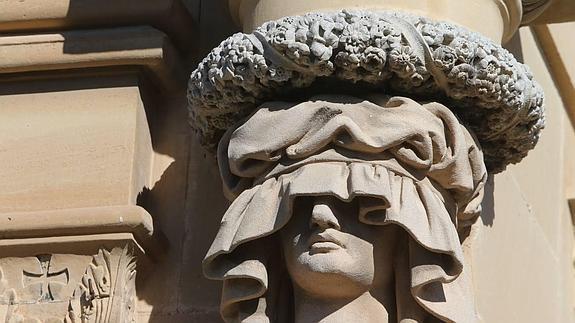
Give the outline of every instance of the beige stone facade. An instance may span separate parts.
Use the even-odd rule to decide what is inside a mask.
[[[209,131],[197,131],[200,118],[188,101],[190,76],[210,51],[232,34],[242,31],[249,34],[261,24],[290,15],[303,16],[311,12],[333,13],[346,9],[371,13],[398,12],[439,21],[479,33],[488,42],[508,49],[519,62],[528,66],[545,95],[545,127],[535,148],[522,160],[493,175],[489,160],[481,214],[469,225],[460,246],[465,260],[465,273],[470,279],[465,300],[474,304],[474,316],[462,316],[461,322],[575,322],[575,273],[574,269],[575,163],[575,48],[571,37],[575,28],[575,5],[565,0],[545,1],[492,0],[398,1],[155,0],[151,1],[6,1],[0,3],[0,180],[0,320],[11,322],[221,322],[220,309],[222,283],[205,278],[201,263],[216,238],[222,217],[230,205],[223,192],[229,188],[209,144]],[[384,16],[408,39],[412,28],[391,16]],[[286,99],[273,89],[256,99],[264,102]],[[498,146],[481,140],[485,156],[497,156]],[[262,46],[263,58],[270,60],[265,36],[251,42]],[[470,130],[482,138],[489,138],[479,126]],[[445,312],[426,307],[435,320]],[[475,117],[456,112],[457,117],[468,121]],[[511,155],[500,154],[503,160],[514,160]],[[402,97],[416,93],[402,89]],[[440,102],[449,108],[454,99]],[[451,96],[452,85],[442,95]],[[457,221],[451,230],[463,228]]]

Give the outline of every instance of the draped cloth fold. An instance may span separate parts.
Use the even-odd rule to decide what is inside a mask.
[[[398,322],[429,322],[428,318],[444,322],[476,322],[476,318],[472,293],[457,229],[472,224],[479,214],[486,174],[482,154],[475,140],[449,109],[438,103],[420,104],[408,98],[378,96],[367,100],[344,96],[315,97],[304,103],[271,102],[263,105],[240,126],[227,132],[220,143],[218,157],[225,194],[234,201],[224,216],[218,233],[204,260],[204,272],[207,277],[224,281],[221,308],[222,315],[227,322],[287,322],[288,297],[279,295],[289,289],[281,288],[281,265],[272,260],[280,251],[269,243],[256,245],[249,242],[270,237],[287,223],[292,215],[293,200],[300,196],[332,195],[344,201],[359,200],[358,220],[371,225],[398,225],[408,233],[409,239],[404,258],[399,260],[403,277],[408,290],[396,291],[398,296]]]

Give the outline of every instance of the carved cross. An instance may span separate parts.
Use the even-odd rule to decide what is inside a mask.
[[[52,301],[60,299],[59,295],[62,290],[69,282],[69,277],[68,270],[64,269],[59,271],[52,271],[51,264],[51,255],[40,255],[37,256],[40,266],[40,272],[29,272],[23,269],[23,283],[25,288],[28,289],[31,295],[38,295],[38,301]]]

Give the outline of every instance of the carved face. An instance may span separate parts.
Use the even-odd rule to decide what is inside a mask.
[[[354,201],[349,203],[330,196],[302,197],[296,199],[291,220],[280,233],[283,251],[287,268],[296,289],[301,289],[309,293],[329,297],[347,297],[361,294],[371,289],[376,279],[376,261],[374,255],[374,250],[378,249],[377,245],[382,235],[383,228],[362,223],[358,219],[358,202]]]

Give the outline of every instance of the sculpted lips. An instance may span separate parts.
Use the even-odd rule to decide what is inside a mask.
[[[332,250],[336,250],[342,248],[344,248],[344,244],[333,235],[325,231],[321,231],[323,232],[316,233],[311,236],[308,241],[308,246],[309,250],[317,252],[327,252]]]

